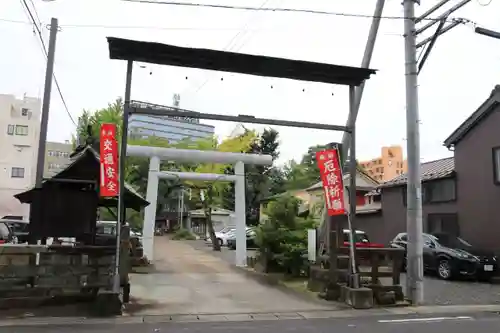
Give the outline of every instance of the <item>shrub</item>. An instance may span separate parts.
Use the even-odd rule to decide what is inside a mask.
[[[173,236],[172,239],[177,240],[194,240],[196,239],[195,235],[188,230],[187,229],[183,229],[181,228],[176,231]]]
[[[264,264],[266,271],[283,272],[295,276],[300,275],[306,268],[307,260],[303,259],[307,251],[307,230],[315,227],[315,223],[312,219],[306,218],[301,218],[297,216],[299,208],[300,200],[292,196],[286,195],[269,204],[267,213],[268,219],[256,229],[256,243],[258,247],[258,252],[259,260]]]

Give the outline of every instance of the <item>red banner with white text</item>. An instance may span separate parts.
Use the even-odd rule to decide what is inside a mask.
[[[106,123],[101,125],[100,134],[100,197],[115,197],[119,195],[118,161],[118,153],[117,151],[118,147],[116,137],[116,125],[114,124]]]
[[[345,214],[344,191],[342,170],[340,164],[338,149],[330,149],[328,150],[320,151],[316,153],[316,159],[323,185],[326,205],[329,216],[341,215]]]

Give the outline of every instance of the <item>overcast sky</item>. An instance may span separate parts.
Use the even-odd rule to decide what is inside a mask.
[[[54,1],[26,0],[45,26],[55,16],[62,27],[57,39],[55,71],[72,117],[76,120],[83,110],[103,107],[124,93],[125,61],[110,60],[105,36],[112,36],[192,47],[209,48],[355,66],[360,66],[371,19],[298,13],[260,12],[133,3],[116,0],[58,0]],[[135,64],[133,76],[132,99],[171,105],[173,93],[181,93],[181,107],[203,112],[252,115],[261,117],[345,125],[348,109],[347,88],[338,86],[153,65]],[[475,34],[472,25],[460,25],[439,39],[419,78],[421,133],[421,156],[424,161],[452,155],[441,145],[444,139],[487,98],[494,85],[500,82],[500,41]],[[398,144],[406,147],[403,28],[403,21],[399,19],[384,19],[381,26],[371,67],[379,71],[367,83],[357,123],[358,159],[363,160],[379,156],[381,146]],[[42,97],[45,62],[39,43],[20,0],[0,0],[0,93]],[[194,0],[192,2],[311,9],[342,13],[372,14],[376,0]],[[340,140],[343,134],[303,129],[277,128],[281,135],[282,160],[300,157],[310,145]],[[452,16],[468,18],[483,27],[500,31],[500,0],[474,0]],[[52,94],[48,140],[63,141],[71,137],[74,127],[54,87]],[[385,16],[402,16],[401,0],[386,0]],[[227,135],[236,124],[215,122],[217,135]],[[421,13],[439,1],[435,0],[422,0]],[[48,42],[48,31],[44,28],[44,37]],[[459,1],[451,0],[450,6]]]

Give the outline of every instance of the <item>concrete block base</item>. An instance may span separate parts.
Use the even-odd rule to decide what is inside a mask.
[[[113,316],[122,315],[122,302],[119,294],[114,293],[110,292],[103,292],[98,294],[92,307],[92,315],[99,317],[109,317]]]
[[[373,307],[374,303],[373,293],[372,289],[368,288],[358,288],[354,289],[346,286],[341,286],[341,299],[343,299],[345,303],[351,306],[356,309],[369,309]]]
[[[325,292],[321,293],[320,296],[322,298],[329,301],[338,301],[341,296],[341,286],[337,284],[329,283],[326,288]]]

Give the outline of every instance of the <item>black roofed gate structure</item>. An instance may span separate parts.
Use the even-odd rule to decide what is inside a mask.
[[[112,37],[108,37],[110,59],[127,60],[127,68],[124,103],[123,133],[128,133],[128,122],[130,114],[149,114],[162,116],[180,117],[283,126],[348,132],[352,138],[350,148],[350,166],[351,174],[356,174],[355,127],[283,120],[257,118],[253,116],[243,115],[233,116],[203,113],[166,107],[148,107],[131,101],[131,88],[133,61],[181,67],[204,69],[268,77],[282,78],[349,86],[350,113],[353,113],[355,89],[376,72],[370,69],[295,60],[206,49],[189,48],[157,43],[131,40]],[[175,160],[179,158],[186,161],[186,154],[171,148],[155,149],[151,147],[127,146],[127,135],[122,135],[120,156],[120,177],[119,222],[125,223],[123,194],[124,174],[124,159],[126,155],[147,156],[154,160],[162,159]],[[237,182],[235,210],[237,223],[236,240],[236,264],[242,266],[246,264],[245,219],[245,198],[244,183],[239,187]],[[155,180],[148,178],[148,195],[146,199],[151,203],[146,209],[143,234],[145,250],[152,247],[156,196],[158,179],[154,176]],[[205,152],[189,150],[190,161],[196,162],[202,159],[206,162],[221,163],[220,152]],[[241,171],[243,163],[248,163],[251,159],[232,157],[237,158],[229,162],[230,157],[225,156],[226,163],[236,163]],[[355,213],[356,208],[355,191],[350,191],[350,212]],[[355,177],[351,177],[349,188],[356,188]],[[155,168],[149,171],[159,170],[157,161]],[[149,191],[151,181],[153,191]],[[118,293],[118,283],[114,290]],[[257,164],[266,164],[263,160]]]

